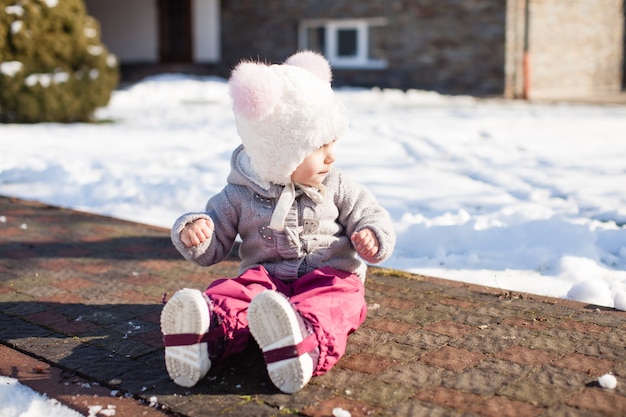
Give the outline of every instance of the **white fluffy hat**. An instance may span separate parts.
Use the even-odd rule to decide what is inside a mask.
[[[322,55],[309,51],[303,51],[290,56],[283,64],[275,65],[246,61],[238,64],[231,74],[229,85],[237,129],[250,160],[251,167],[267,188],[270,183],[286,185],[291,182],[291,174],[304,159],[318,148],[341,137],[347,130],[348,122],[343,112],[343,107],[337,100],[331,87],[332,74],[329,63]]]

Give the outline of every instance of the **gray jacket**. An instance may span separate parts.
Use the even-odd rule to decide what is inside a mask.
[[[268,189],[263,187],[248,167],[245,151],[241,145],[233,153],[231,160],[231,171],[224,189],[208,201],[205,212],[185,214],[176,221],[172,229],[172,242],[184,257],[203,266],[208,266],[224,260],[229,254],[238,234],[242,240],[239,252],[241,260],[239,273],[262,264],[273,277],[286,281],[294,280],[305,273],[327,266],[357,274],[364,281],[366,274],[366,265],[358,257],[349,237],[356,231],[369,227],[376,235],[381,246],[376,260],[383,261],[390,256],[395,244],[396,235],[388,212],[379,205],[373,195],[363,186],[353,181],[336,168],[332,168],[324,181],[326,195],[323,203],[318,204],[297,188],[297,197],[285,220],[285,231],[275,231],[268,227],[277,200],[284,187],[271,183]],[[200,218],[210,218],[214,224],[214,232],[212,238],[197,246],[186,248],[179,236],[185,225]]]

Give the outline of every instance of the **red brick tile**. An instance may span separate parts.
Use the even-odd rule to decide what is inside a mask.
[[[170,260],[150,259],[152,260],[146,260],[140,261],[136,263],[137,269],[142,270],[166,270],[171,268],[176,267],[177,263]]]
[[[377,300],[378,304],[385,307],[397,309],[402,310],[414,308],[416,305],[414,301],[397,298],[391,297],[385,297]]]
[[[82,257],[91,254],[91,250],[84,247],[72,246],[56,248],[54,250],[55,255],[59,256],[70,257]]]
[[[340,408],[349,412],[352,417],[364,417],[379,414],[380,410],[377,408],[364,402],[360,401],[336,396],[329,399],[318,404],[310,405],[306,407],[302,410],[305,415],[312,417],[325,417],[333,415],[333,409]]]
[[[8,239],[9,238],[23,235],[24,231],[22,230],[18,227],[4,227],[0,228],[0,236],[4,239]]]
[[[356,354],[343,357],[341,361],[336,365],[344,369],[348,369],[372,375],[379,374],[390,368],[396,364],[396,361],[386,358],[364,354]]]
[[[75,271],[87,274],[101,274],[109,271],[114,267],[110,263],[102,262],[96,263],[78,263],[74,264],[73,269]]]
[[[137,318],[140,320],[146,322],[155,324],[159,324],[160,322],[160,316],[161,312],[159,309],[159,311],[145,315]]]
[[[51,326],[57,323],[69,320],[66,316],[59,312],[55,311],[46,310],[41,312],[36,313],[25,316],[26,320],[47,326]]]
[[[405,334],[409,331],[419,329],[419,326],[412,325],[401,321],[397,320],[382,318],[375,319],[366,321],[365,326],[373,329],[387,332],[395,334]]]
[[[494,396],[481,403],[473,405],[472,411],[478,414],[488,417],[536,417],[545,411],[543,408],[537,407],[531,404],[519,401],[508,399],[504,397]]]
[[[588,323],[572,320],[563,320],[558,323],[556,327],[566,330],[570,330],[585,334],[594,335],[599,335],[608,332],[610,328],[592,323]]]
[[[51,259],[46,259],[42,260],[40,264],[41,268],[51,271],[60,271],[73,270],[75,263],[70,260],[62,258],[53,258]]]
[[[8,249],[4,254],[7,258],[13,259],[17,259],[21,260],[24,259],[28,259],[36,257],[36,253],[32,250],[26,249],[18,249],[12,250]]]
[[[135,339],[151,346],[158,347],[163,347],[163,337],[162,332],[158,331],[156,332],[150,332],[138,334],[132,338]]]
[[[419,392],[413,397],[421,401],[437,405],[458,410],[469,410],[473,405],[482,401],[481,395],[459,391],[453,389],[437,386]]]
[[[557,357],[556,355],[539,349],[533,349],[521,346],[515,346],[495,354],[498,358],[524,365],[536,367],[540,367],[555,360]]]
[[[626,415],[626,397],[618,395],[598,389],[586,389],[581,392],[574,394],[566,400],[566,404],[576,408],[588,410],[596,412],[608,417],[622,417]]]
[[[98,328],[98,326],[88,321],[81,321],[72,320],[68,321],[57,323],[52,326],[55,330],[60,332],[64,334],[77,335],[94,330]]]
[[[457,307],[468,310],[473,308],[477,305],[476,304],[465,300],[462,300],[454,298],[443,298],[439,300],[440,305],[441,304]]]
[[[443,348],[424,354],[420,359],[420,361],[425,363],[454,371],[460,371],[468,367],[475,365],[485,359],[485,355],[481,353],[469,351],[448,346],[444,346]]]
[[[84,415],[91,415],[96,406],[115,411],[110,415],[125,416],[164,417],[168,414],[126,396],[116,397],[111,396],[111,389],[98,385],[74,375],[68,379],[68,374],[63,370],[0,345],[0,374],[18,378],[22,384],[38,392],[46,393],[48,397],[57,400]],[[100,417],[106,413],[97,413]]]
[[[51,283],[56,287],[71,292],[75,290],[79,290],[84,289],[91,288],[99,284],[95,283],[97,282],[87,280],[80,278],[71,278],[66,280],[58,281]]]
[[[383,293],[392,294],[396,288],[392,286],[388,285],[378,282],[368,281],[366,285],[366,288],[370,290],[382,292]]]
[[[460,323],[456,323],[448,320],[444,320],[431,324],[424,328],[429,331],[445,335],[455,338],[467,335],[479,330],[475,327],[470,326]]]
[[[127,276],[122,279],[123,282],[133,285],[141,286],[148,285],[155,285],[162,282],[163,278],[158,276],[147,273],[134,273],[134,274]]]
[[[131,291],[125,290],[123,291],[118,291],[113,293],[112,295],[114,298],[118,298],[127,302],[131,304],[138,303],[140,304],[148,302],[154,302],[154,300],[144,294],[140,293],[136,291]]]
[[[527,320],[522,318],[516,317],[508,317],[502,320],[501,324],[508,325],[514,327],[520,327],[527,328],[533,330],[544,330],[551,327],[549,320],[545,319],[539,319]]]
[[[38,298],[39,301],[48,303],[69,304],[78,304],[84,302],[83,297],[78,294],[63,292],[48,295]]]
[[[26,316],[27,320],[46,326],[50,327],[61,333],[66,334],[76,335],[96,329],[98,326],[88,321],[70,319],[66,316],[56,311],[44,311]]]
[[[594,376],[598,376],[608,372],[613,369],[616,365],[615,363],[611,361],[575,353],[572,353],[565,356],[553,364],[556,366],[588,374]]]

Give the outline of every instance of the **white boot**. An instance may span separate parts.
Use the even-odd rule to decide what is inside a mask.
[[[167,371],[174,382],[178,385],[185,387],[192,387],[207,374],[211,366],[206,342],[201,342],[203,336],[207,334],[210,326],[210,303],[199,290],[185,288],[179,291],[167,302],[162,311],[160,320],[165,346],[165,360]]]
[[[315,354],[318,344],[317,340],[314,335],[309,335],[302,325],[302,320],[285,296],[275,291],[264,291],[253,299],[248,310],[248,320],[250,331],[263,352],[270,378],[276,387],[285,393],[294,393],[300,391],[309,381],[317,364],[317,355]]]

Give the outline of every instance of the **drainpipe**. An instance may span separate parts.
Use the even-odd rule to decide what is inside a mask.
[[[531,65],[530,61],[529,38],[530,16],[530,0],[525,0],[524,9],[524,33],[523,56],[523,98],[528,100],[530,96],[531,82]]]

